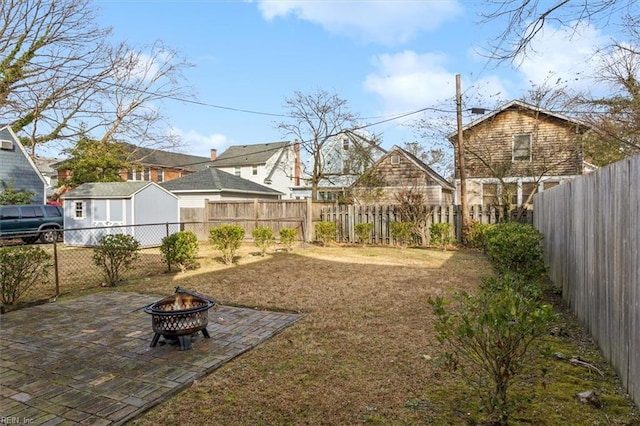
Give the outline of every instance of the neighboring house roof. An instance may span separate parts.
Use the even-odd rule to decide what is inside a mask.
[[[44,200],[45,194],[46,179],[40,171],[18,138],[9,126],[0,126],[0,141],[5,141],[0,148],[0,179],[9,184],[13,181],[16,185],[17,189],[24,189],[35,192],[34,200]]]
[[[205,157],[167,151],[145,147],[138,146],[124,142],[118,142],[123,146],[124,150],[130,154],[128,161],[145,165],[186,170],[192,172],[201,170],[211,165],[212,161],[210,157]],[[64,165],[67,160],[65,159],[51,165],[57,169]]]
[[[513,100],[501,106],[497,109],[481,117],[466,125],[462,129],[463,133],[483,122],[488,120],[505,111],[511,109],[525,109],[552,117],[573,124],[577,124],[586,130],[590,127],[579,120],[533,105],[517,100]],[[448,139],[451,139],[457,136],[457,131],[448,135]]]
[[[70,191],[64,194],[61,198],[68,199],[103,199],[126,198],[130,198],[150,185],[159,187],[174,197],[176,196],[153,182],[135,181],[128,182],[107,182],[85,183]]]
[[[121,142],[124,149],[132,154],[128,161],[144,163],[146,165],[151,165],[168,167],[193,171],[202,170],[211,165],[212,161],[210,157],[205,157],[167,151],[137,146],[132,144]]]
[[[213,162],[213,167],[224,167],[241,166],[265,164],[272,156],[282,149],[292,145],[290,141],[277,142],[249,145],[241,145],[231,146],[224,152],[217,157]]]
[[[53,167],[62,160],[55,158],[50,158],[37,156],[34,158],[34,162],[38,169],[43,175],[48,176],[57,176],[57,172]]]
[[[173,192],[215,192],[226,191],[267,194],[282,194],[281,192],[215,168],[212,167],[207,169],[196,172],[180,178],[165,182],[160,185],[167,190]]]

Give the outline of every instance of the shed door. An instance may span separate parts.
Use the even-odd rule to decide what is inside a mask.
[[[110,215],[109,220],[114,223],[118,223],[120,224],[124,223],[124,200],[110,200],[110,209],[109,207]]]

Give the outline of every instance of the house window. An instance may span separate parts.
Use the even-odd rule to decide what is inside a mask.
[[[502,187],[501,203],[507,203],[514,206],[517,205],[518,193],[518,187],[517,183],[505,183]]]
[[[157,170],[157,182],[159,182],[159,183],[164,181],[164,169],[160,168],[158,169]]]
[[[84,219],[85,217],[85,203],[82,201],[76,201],[74,204],[74,218],[79,219]]]
[[[349,150],[349,139],[347,138],[343,138],[342,141],[343,146],[343,150]]]
[[[543,183],[543,190],[547,190],[560,184],[556,181],[547,181]]]
[[[150,168],[144,168],[143,171],[143,178],[142,180],[146,181],[150,181]]]
[[[256,176],[258,173],[258,167],[257,165],[253,165],[252,168],[252,175]]]
[[[523,134],[519,135],[515,135],[513,139],[513,161],[531,161],[531,134]]]
[[[394,165],[399,165],[400,163],[400,159],[399,155],[392,155],[391,158],[391,164]]]
[[[497,184],[490,184],[486,183],[482,185],[482,202],[484,206],[489,206],[498,205],[498,188]]]
[[[241,176],[241,167],[239,166],[235,166],[235,176]]]

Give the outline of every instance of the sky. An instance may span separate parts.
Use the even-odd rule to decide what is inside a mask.
[[[362,124],[382,123],[367,128],[381,137],[384,149],[416,140],[428,148],[437,141],[423,139],[411,124],[423,115],[413,114],[397,119],[393,117],[425,108],[434,118],[455,124],[455,75],[460,74],[464,96],[465,122],[477,118],[466,111],[472,107],[495,108],[498,103],[520,98],[534,85],[562,78],[577,86],[589,87],[592,83],[585,77],[594,67],[592,52],[610,39],[607,29],[586,26],[573,33],[550,25],[535,41],[536,53],[529,56],[516,68],[510,63],[494,63],[482,54],[502,30],[500,22],[481,25],[478,13],[481,2],[444,0],[436,1],[311,1],[113,0],[94,0],[100,25],[111,27],[113,42],[124,41],[136,46],[149,45],[158,40],[175,49],[194,66],[183,73],[196,96],[190,100],[201,103],[170,101],[158,106],[169,119],[171,130],[181,136],[184,145],[180,152],[206,156],[215,148],[219,154],[232,145],[256,144],[294,139],[276,129],[276,123],[286,119],[285,99],[297,92],[310,93],[325,90],[346,100],[351,111],[360,115]]]

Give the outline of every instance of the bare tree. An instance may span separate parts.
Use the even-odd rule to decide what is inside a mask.
[[[26,141],[34,155],[37,145],[56,140],[76,141],[89,130],[103,134],[96,138],[125,138],[138,142],[158,139],[160,116],[156,105],[152,108],[150,103],[182,95],[180,71],[187,65],[184,61],[178,61],[175,53],[157,44],[152,46],[149,53],[131,48],[123,44],[113,47],[106,42],[111,30],[97,26],[90,0],[3,0],[0,12],[0,121],[11,124],[14,131],[27,133]]]
[[[316,200],[320,181],[332,175],[327,168],[330,162],[325,156],[331,154],[324,149],[336,136],[345,131],[356,127],[357,115],[349,111],[347,107],[347,101],[324,90],[320,90],[314,93],[306,94],[299,91],[294,92],[294,97],[285,99],[285,106],[291,119],[277,124],[277,128],[287,135],[291,135],[299,140],[301,149],[310,155],[311,163],[305,171],[310,178],[312,189],[312,199]]]
[[[429,230],[429,222],[433,212],[434,207],[426,204],[426,196],[424,190],[415,185],[407,186],[402,188],[394,194],[395,202],[403,222],[412,222],[414,233],[419,236],[423,247],[428,245],[430,235]]]
[[[637,0],[580,0],[576,1],[562,0],[550,1],[532,0],[484,0],[487,9],[480,12],[481,24],[492,24],[504,22],[504,28],[490,47],[490,57],[494,59],[511,61],[525,57],[531,49],[532,42],[545,26],[552,23],[565,28],[569,28],[576,32],[581,25],[588,24],[599,26],[611,25],[613,21],[627,13],[633,16],[638,16]]]

